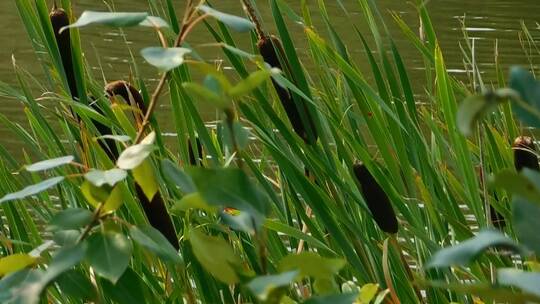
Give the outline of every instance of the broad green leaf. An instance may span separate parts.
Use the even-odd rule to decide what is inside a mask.
[[[262,84],[269,80],[272,73],[270,70],[259,70],[254,72],[247,77],[241,81],[235,86],[231,88],[228,92],[229,95],[234,98],[238,98],[250,93],[252,91],[257,88]]]
[[[45,275],[45,279],[49,282],[53,280],[61,274],[70,269],[82,261],[86,253],[88,247],[86,242],[82,242],[78,244],[73,246],[66,246],[61,248],[54,254],[51,262],[47,268]]]
[[[457,245],[442,249],[433,255],[425,268],[437,268],[455,266],[464,266],[469,264],[484,251],[491,247],[504,247],[523,254],[524,252],[523,248],[500,232],[493,229],[486,229],[479,232],[476,236]]]
[[[257,277],[249,282],[247,286],[261,301],[266,301],[271,292],[277,288],[286,287],[293,283],[299,273],[297,270],[288,272],[272,275],[261,276]]]
[[[130,268],[129,267],[115,285],[108,281],[103,281],[101,285],[102,285],[106,295],[116,303],[123,304],[139,304],[156,303],[158,302],[150,298],[152,293],[146,284],[135,271]]]
[[[40,270],[23,270],[14,273],[0,280],[0,303],[19,304],[38,304],[40,300],[40,296],[43,289],[43,283],[44,271]]]
[[[138,166],[150,155],[154,148],[153,145],[156,136],[155,132],[151,132],[146,138],[142,140],[140,144],[137,144],[129,147],[121,153],[117,161],[117,166],[121,169],[128,170],[132,170]]]
[[[239,150],[244,150],[247,146],[249,142],[249,132],[240,122],[236,121],[233,124],[233,128],[236,142]],[[229,147],[230,151],[234,150],[231,133],[229,127],[224,124],[223,122],[222,126],[223,132],[223,142]]]
[[[189,93],[198,97],[200,97],[209,102],[218,108],[225,109],[231,106],[231,101],[226,98],[222,96],[218,95],[208,88],[193,82],[186,82],[182,84],[182,85],[185,90]]]
[[[537,255],[540,255],[540,221],[539,223],[540,215],[540,206],[536,204],[532,204],[521,198],[517,197],[513,200],[512,207],[512,212],[514,229],[520,241],[530,249],[535,251]]]
[[[325,278],[318,278],[314,280],[313,286],[314,290],[317,295],[329,295],[337,293],[339,293],[339,287],[335,281],[333,277],[329,277]]]
[[[57,213],[49,222],[48,226],[48,230],[52,231],[65,230],[77,230],[91,223],[92,217],[92,212],[86,209],[80,208],[68,208],[70,209],[63,210]]]
[[[246,174],[246,173],[239,169],[228,168],[222,169],[189,168],[188,172],[192,178],[196,186],[198,191],[209,204],[220,207],[229,207],[250,213],[257,211],[262,214],[266,214],[268,209],[268,199],[256,186]]]
[[[354,304],[358,295],[359,294],[353,293],[349,294],[340,294],[324,296],[316,296],[309,299],[302,303],[307,304],[330,304],[328,303],[337,304]]]
[[[179,188],[179,190],[186,194],[196,192],[196,188],[190,176],[183,171],[174,163],[170,159],[165,159],[161,161],[161,167],[164,174],[165,179],[168,179],[169,182]]]
[[[79,271],[75,270],[70,270],[60,275],[56,281],[62,293],[81,300],[86,302],[95,302],[97,297],[97,293],[92,283],[88,277]]]
[[[499,269],[497,272],[497,282],[502,285],[508,286],[512,286],[517,287],[526,292],[534,295],[540,297],[540,273],[528,272],[516,269],[510,268],[506,268],[504,269]]]
[[[81,15],[76,22],[70,25],[64,27],[59,31],[61,32],[69,28],[84,27],[89,25],[96,24],[105,25],[115,27],[125,27],[136,26],[140,24],[147,19],[148,15],[147,13],[116,12],[106,12],[84,11]]]
[[[127,177],[127,173],[125,170],[114,168],[106,171],[98,170],[92,170],[85,174],[85,179],[91,182],[94,186],[100,187],[106,184],[113,186],[117,183],[123,180]]]
[[[513,109],[521,121],[531,127],[540,128],[540,82],[538,82],[530,72],[520,67],[513,67],[511,70],[509,84],[511,88],[518,92],[521,98],[521,102],[514,103]]]
[[[71,163],[74,159],[74,157],[72,156],[64,156],[66,157],[61,157],[38,162],[31,165],[28,165],[25,167],[27,171],[32,172],[36,172],[43,171],[51,169]]]
[[[210,206],[202,197],[199,193],[195,192],[186,195],[179,201],[174,204],[171,210],[171,213],[179,215],[184,212],[190,209],[198,209],[206,211],[210,213],[215,213],[217,210],[217,208]]]
[[[181,264],[182,260],[178,253],[175,249],[163,235],[157,230],[150,226],[138,227],[134,226],[130,228],[130,234],[133,240],[143,247],[159,256],[163,260],[179,264]]]
[[[533,181],[525,175],[526,169],[522,172],[518,173],[513,170],[506,169],[508,170],[503,170],[495,175],[490,181],[492,186],[503,189],[511,194],[518,195],[529,200],[533,202],[540,202],[540,190]]]
[[[8,194],[4,196],[4,197],[0,199],[0,204],[7,201],[22,199],[31,196],[35,195],[46,190],[55,186],[64,180],[64,177],[55,177],[43,181],[37,184],[26,187],[20,191],[13,193]]]
[[[212,274],[217,279],[227,284],[238,284],[239,278],[234,267],[239,267],[240,261],[237,255],[229,244],[223,238],[207,235],[199,229],[191,229],[189,235],[189,239],[192,246],[194,255],[201,264],[205,270]]]
[[[60,246],[71,246],[75,245],[79,238],[82,232],[79,230],[62,230],[54,232],[53,237],[54,243],[58,244]]]
[[[92,235],[89,241],[89,247],[87,253],[86,259],[96,272],[96,273],[115,284],[127,268],[132,254],[132,246],[131,241],[126,238],[122,233],[97,233]]]
[[[360,290],[360,293],[358,301],[361,302],[358,304],[369,304],[375,297],[376,296],[379,289],[379,285],[377,284],[370,283],[370,284],[364,284]]]
[[[139,186],[140,186],[148,200],[151,201],[157,192],[158,192],[159,186],[157,182],[157,179],[154,173],[154,170],[151,164],[148,160],[144,160],[141,164],[132,170],[133,177]]]
[[[205,5],[199,5],[198,9],[220,21],[229,27],[238,32],[246,32],[250,31],[255,28],[255,25],[250,21],[244,18],[224,13],[223,13]]]
[[[123,205],[124,199],[124,186],[120,184],[121,185],[116,185],[112,190],[103,207],[103,213],[107,213],[116,211],[118,209]]]
[[[178,67],[184,63],[184,56],[192,52],[190,49],[178,47],[176,48],[149,47],[148,47],[141,50],[141,54],[146,61],[150,64],[158,68],[161,72],[166,72]]]
[[[102,208],[102,213],[106,213],[115,211],[122,206],[123,202],[124,188],[122,184],[118,184],[113,188],[107,185],[104,185],[100,187],[94,186],[91,182],[85,181],[81,186],[81,191],[87,200],[94,208],[98,207],[101,202],[105,205]]]
[[[153,16],[149,16],[137,25],[142,26],[157,28],[166,28],[170,27],[167,21],[159,17]]]
[[[345,266],[346,262],[341,259],[325,258],[313,252],[305,252],[298,254],[292,254],[285,257],[279,262],[278,270],[285,271],[297,269],[302,276],[308,276],[316,278],[326,278],[331,277],[339,272],[339,270]]]
[[[15,254],[0,258],[0,278],[12,273],[33,265],[36,261],[36,259],[30,255],[26,254],[18,253],[20,254]]]

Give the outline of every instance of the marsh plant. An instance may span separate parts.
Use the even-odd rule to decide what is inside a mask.
[[[340,1],[336,1],[363,55],[354,57],[329,18],[324,0],[310,6],[303,0],[295,11],[284,0],[237,1],[245,17],[219,11],[204,1],[148,0],[148,12],[87,11],[74,16],[75,1],[14,0],[44,74],[36,91],[35,78],[13,60],[15,87],[0,82],[0,97],[16,99],[23,106],[28,124],[18,125],[2,114],[0,120],[25,146],[24,153],[12,155],[0,145],[0,303],[484,303],[540,303],[540,265],[535,256],[540,253],[540,176],[533,129],[540,127],[540,84],[523,68],[512,68],[507,85],[504,72],[495,59],[498,84],[486,86],[474,64],[471,84],[450,75],[424,2],[415,3],[422,28],[418,34],[396,14],[395,24],[424,60],[425,82],[417,93],[403,59],[384,22],[374,0],[354,1],[363,15],[363,28],[359,28]],[[125,52],[131,71],[129,79],[108,79],[106,74],[96,78],[80,44],[88,27],[121,29],[128,36],[132,27],[142,27],[156,42],[139,53]],[[160,110],[169,112],[176,137],[166,140],[160,129]],[[209,47],[220,53],[230,70],[201,56],[198,50]],[[214,108],[220,117],[216,128],[208,127],[200,107]],[[214,40],[201,45],[189,43],[195,29],[207,31]],[[141,74],[140,59],[155,68],[155,75]],[[302,31],[302,42],[291,39],[291,27]],[[270,10],[272,20],[263,20],[257,6]],[[316,14],[324,22],[322,29],[311,23]],[[363,72],[356,63],[366,61],[371,70]],[[309,56],[298,57],[299,44],[307,50]]]

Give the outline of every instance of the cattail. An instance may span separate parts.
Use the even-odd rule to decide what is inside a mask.
[[[60,29],[70,24],[69,18],[65,11],[61,8],[57,8],[55,3],[49,15],[51,23],[62,61],[63,66],[65,74],[67,78],[68,84],[72,98],[77,100],[78,94],[74,71],[73,66],[71,48],[70,32],[68,28],[61,33],[60,34]]]
[[[189,161],[190,165],[194,166],[198,165],[200,157],[202,157],[203,153],[203,148],[200,139],[197,137],[195,137],[196,147],[196,151],[192,145],[191,140],[188,140],[188,153]]]
[[[151,226],[160,232],[170,243],[176,250],[179,250],[179,243],[174,226],[166,208],[165,204],[161,195],[158,191],[151,200],[148,199],[143,190],[138,184],[135,184],[135,189],[138,197],[141,202],[141,204]]]
[[[111,97],[116,96],[121,96],[126,102],[132,106],[135,106],[141,111],[140,116],[144,116],[146,112],[146,106],[142,97],[138,90],[127,82],[125,81],[114,81],[107,84],[105,88],[105,92]],[[134,102],[136,104],[130,104]]]
[[[524,168],[528,168],[536,171],[540,171],[540,167],[538,161],[536,153],[536,149],[532,138],[527,136],[518,136],[515,140],[512,146],[514,153],[514,165],[516,170],[520,171]]]
[[[116,145],[116,141],[113,139],[100,139],[98,143],[101,147],[106,153],[111,160],[115,161],[119,156],[119,152]],[[110,127],[98,121],[93,121],[94,124],[99,134],[104,135],[109,135],[113,133]],[[97,103],[95,98],[92,96],[88,96],[89,100],[91,101],[90,106],[98,113],[103,115],[104,113]]]
[[[272,78],[272,82],[275,89],[295,132],[308,144],[313,144],[317,141],[318,137],[314,122],[309,110],[309,108],[305,100],[297,97],[298,105],[295,101],[291,92],[277,84]],[[257,44],[259,51],[266,63],[275,68],[283,69],[280,59],[285,60],[285,53],[279,39],[272,35],[270,36],[261,36]],[[311,131],[311,137],[307,131],[302,116],[305,118],[307,125]],[[291,70],[286,61],[284,63],[289,70]]]
[[[178,250],[179,248],[179,241],[172,221],[170,217],[161,193],[157,192],[151,200],[149,200],[141,187],[138,183],[135,183],[135,188],[137,196],[141,204],[151,226],[156,229]],[[109,97],[120,96],[128,103],[134,102],[133,106],[137,107],[140,111],[139,115],[135,115],[136,119],[141,118],[146,114],[146,107],[142,97],[138,90],[125,81],[115,81],[106,85],[105,90]]]
[[[375,221],[381,230],[388,233],[393,234],[397,233],[399,228],[396,216],[388,197],[364,164],[362,163],[358,163],[353,166],[353,171],[365,201]]]

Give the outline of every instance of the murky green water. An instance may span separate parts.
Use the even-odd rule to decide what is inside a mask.
[[[454,73],[462,75],[465,79],[467,68],[464,64],[460,44],[465,42],[462,31],[462,21],[465,16],[466,30],[470,40],[474,40],[476,61],[485,73],[484,77],[488,80],[493,77],[493,65],[496,41],[498,44],[500,61],[505,68],[514,64],[528,64],[519,39],[522,21],[540,40],[540,0],[432,0],[428,6],[449,68]],[[12,54],[19,64],[24,67],[39,79],[41,71],[15,8],[15,0],[1,0],[0,5],[0,81],[15,84],[12,68]],[[99,62],[107,80],[128,79],[130,72],[126,59],[129,53],[119,31],[101,27],[81,30],[87,59],[97,68]],[[421,93],[423,82],[422,61],[416,50],[405,40],[393,22],[389,12],[394,11],[400,15],[414,28],[419,27],[414,7],[404,0],[376,0],[389,24],[392,33],[411,73],[417,93]],[[327,1],[332,22],[347,44],[356,61],[362,66],[365,56],[361,43],[354,34],[350,24],[333,0]],[[148,29],[127,29],[125,33],[128,44],[136,56],[139,49],[146,46],[156,45],[155,37]],[[0,112],[18,122],[24,122],[24,115],[19,104],[15,101],[0,97]],[[147,0],[114,0],[116,9],[126,11],[147,11]],[[93,0],[73,0],[77,14],[87,9],[98,10],[106,10],[105,1]],[[20,144],[4,127],[0,125],[0,144],[6,146],[12,151],[20,151]],[[240,14],[240,0],[219,0],[212,2],[221,10]],[[356,24],[362,25],[363,16],[356,5],[357,0],[342,0]],[[299,53],[307,59],[307,51],[303,48],[304,36],[301,27],[291,24],[290,30],[296,38]],[[189,42],[193,45],[214,40],[202,30],[189,37]],[[157,75],[152,67],[144,65],[143,72],[149,86],[153,86]],[[207,60],[220,59],[222,55],[213,48],[198,50]],[[272,29],[270,12],[264,1],[258,1],[264,19],[269,29]],[[325,30],[317,14],[316,1],[307,1],[312,2],[314,21],[321,31]],[[296,0],[287,0],[297,12],[300,1]],[[162,115],[166,115],[167,110],[166,106],[159,110]],[[165,124],[164,131],[171,131],[172,127]],[[177,0],[176,4],[180,9],[183,1]],[[306,66],[310,69],[310,61],[304,60]],[[369,72],[366,64],[364,71]]]

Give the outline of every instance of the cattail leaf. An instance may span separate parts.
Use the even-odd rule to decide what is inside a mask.
[[[24,253],[18,253],[20,254],[15,254],[7,256],[0,258],[0,278],[12,273],[33,265],[36,261],[36,258]]]
[[[438,268],[454,266],[466,266],[476,259],[481,253],[491,247],[503,247],[506,249],[510,249],[521,254],[525,254],[526,253],[525,249],[511,239],[507,237],[499,231],[491,229],[481,230],[475,237],[454,246],[445,248],[440,250],[433,255],[427,264],[425,268]]]
[[[244,58],[251,60],[255,60],[257,57],[261,57],[260,56],[253,54],[227,44],[223,43],[221,43],[221,46],[232,53],[241,57]]]
[[[105,171],[99,170],[92,170],[84,175],[86,180],[90,181],[93,184],[98,187],[100,187],[106,184],[113,186],[117,183],[123,180],[127,177],[127,172],[124,170],[115,168],[110,170]]]
[[[226,25],[232,29],[238,32],[248,32],[254,29],[255,27],[254,23],[244,18],[225,13],[221,12],[210,7],[205,5],[201,5],[197,8],[201,11],[213,17]]]
[[[298,271],[290,271],[283,273],[272,275],[259,276],[249,282],[247,286],[262,302],[266,301],[269,297],[269,296],[275,289],[283,287],[287,287],[294,282],[299,273]]]
[[[229,243],[226,242],[223,238],[215,236],[209,236],[202,232],[201,229],[191,229],[189,233],[189,240],[192,246],[194,255],[201,264],[205,270],[212,274],[217,279],[227,284],[233,284],[238,283],[239,279],[234,267],[239,267],[240,263],[238,256],[234,251]]]
[[[511,286],[520,288],[521,290],[533,295],[540,297],[540,289],[538,288],[540,285],[540,273],[530,272],[525,272],[525,271],[513,268],[505,268],[497,270],[497,283],[506,286]]]
[[[36,172],[43,171],[51,169],[71,163],[74,159],[74,156],[63,156],[65,157],[61,157],[42,161],[35,163],[31,165],[26,165],[25,169],[30,172]]]
[[[325,304],[329,303],[336,304],[353,304],[357,300],[358,294],[356,293],[345,293],[343,294],[339,294],[320,296],[315,296],[310,298],[304,302],[302,303],[305,304]]]
[[[532,203],[520,197],[516,197],[513,201],[512,208],[513,227],[520,241],[526,246],[532,250],[534,250],[537,255],[540,255],[540,235],[538,232],[540,228],[540,222],[537,220],[540,219],[540,205]]]
[[[64,180],[64,177],[55,177],[43,181],[39,183],[26,187],[20,191],[12,193],[6,195],[0,199],[0,204],[5,202],[24,198],[35,195],[46,190],[55,186]]]
[[[135,12],[104,12],[88,11],[84,11],[81,15],[76,22],[68,26],[63,27],[60,31],[61,32],[69,28],[84,27],[89,25],[96,24],[105,25],[115,27],[127,27],[136,26],[140,24],[147,19],[148,15],[147,13]]]
[[[190,49],[178,47],[176,48],[149,47],[148,47],[141,50],[141,54],[146,61],[150,64],[158,68],[161,72],[166,72],[178,67],[184,63],[184,56],[192,52]]]

